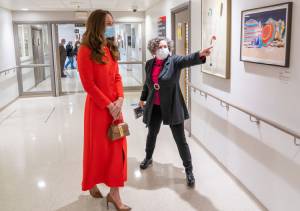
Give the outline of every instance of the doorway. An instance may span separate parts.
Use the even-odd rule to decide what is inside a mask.
[[[84,92],[77,69],[76,55],[73,51],[73,64],[68,64],[71,58],[67,58],[62,65],[60,63],[59,47],[61,39],[66,39],[65,49],[69,41],[75,51],[75,43],[81,42],[82,37],[85,30],[85,24],[81,22],[66,23],[60,22],[35,23],[19,22],[14,22],[15,41],[17,64],[17,72],[19,92],[19,96],[52,96],[58,96],[69,93]],[[143,39],[145,36],[144,22],[136,23],[116,23],[116,41],[118,44],[121,55],[119,63],[119,68],[123,81],[123,86],[125,91],[139,91],[142,87],[144,78],[145,52],[145,43]],[[61,66],[64,72],[67,77],[61,77]]]
[[[42,33],[42,29],[33,26],[31,27],[32,39],[33,56],[33,60],[34,64],[42,64],[44,63],[43,54],[44,50],[43,49],[43,44],[42,46],[43,40],[42,41],[43,36]],[[42,82],[46,79],[45,74],[45,68],[43,67],[34,67],[34,73],[35,83],[35,87],[36,87]]]
[[[54,53],[56,59],[55,63],[56,73],[57,79],[56,80],[58,85],[57,90],[58,88],[58,95],[67,94],[73,93],[84,92],[80,79],[79,73],[77,67],[77,54],[80,43],[84,32],[85,32],[86,28],[85,23],[59,23],[57,24],[53,24],[54,36],[53,44],[54,48]],[[67,54],[67,58],[61,58],[61,52],[64,48]],[[62,43],[61,40],[65,40],[64,46]]]
[[[145,45],[143,40],[144,34],[144,23],[115,23],[116,32],[116,36],[115,38],[120,52],[119,71],[122,77],[123,85],[125,91],[139,91],[143,84],[144,75]],[[80,92],[84,92],[80,79],[77,67],[76,53],[73,54],[73,65],[69,64],[69,57],[61,64],[59,64],[61,59],[60,57],[59,48],[62,39],[66,40],[64,47],[67,51],[67,45],[68,43],[72,45],[74,52],[76,43],[81,43],[82,37],[86,29],[85,24],[83,23],[58,23],[53,25],[54,37],[53,46],[55,46],[54,51],[54,56],[56,59],[55,66],[57,78],[58,90],[59,95]],[[61,70],[66,77],[61,77]]]
[[[18,84],[19,92],[20,96],[55,95],[55,88],[53,66],[52,52],[51,37],[51,29],[50,24],[45,23],[41,24],[19,23],[14,23],[15,41],[16,50],[17,70]]]
[[[174,40],[174,50],[176,55],[184,56],[190,54],[191,45],[190,44],[191,37],[190,33],[191,29],[191,15],[190,2],[178,6],[171,11],[172,24],[172,40]],[[182,70],[180,80],[180,87],[183,94],[184,99],[188,107],[188,110],[191,111],[191,104],[190,89],[188,85],[188,81],[190,81],[190,68],[186,68]],[[190,132],[191,126],[191,119],[187,120],[185,125],[186,129]]]

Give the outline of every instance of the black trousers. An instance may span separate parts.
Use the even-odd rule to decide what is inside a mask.
[[[176,143],[181,158],[186,171],[192,171],[193,169],[191,155],[189,147],[187,141],[186,143],[186,139],[184,131],[184,123],[176,125],[170,125],[171,130]],[[150,122],[148,129],[148,132],[146,144],[146,158],[148,159],[152,158],[155,146],[158,133],[159,133],[162,121],[162,118],[160,106],[156,105],[153,106],[152,114]]]

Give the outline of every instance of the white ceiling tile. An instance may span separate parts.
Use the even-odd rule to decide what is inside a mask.
[[[24,8],[28,8],[30,10],[77,10],[77,5],[79,5],[80,9],[84,10],[97,9],[101,8],[102,9],[107,9],[111,11],[126,11],[131,10],[133,6],[137,6],[139,11],[143,11],[162,0],[0,0],[0,7],[2,7],[13,10],[20,10]]]

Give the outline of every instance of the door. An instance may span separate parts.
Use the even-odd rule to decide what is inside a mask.
[[[68,94],[73,93],[84,92],[83,86],[82,86],[79,74],[77,67],[77,51],[81,41],[84,33],[86,29],[85,23],[61,23],[59,24],[53,24],[52,27],[54,31],[53,42],[54,49],[53,50],[55,61],[56,76],[58,95]],[[69,42],[73,47],[73,52],[74,56],[72,57],[73,65],[69,62],[70,58],[60,58],[61,52],[63,48],[66,50],[66,46]],[[62,44],[62,40],[65,40],[65,45]]]
[[[133,90],[140,91],[144,81],[145,73],[144,75],[145,47],[145,43],[143,39],[145,34],[144,29],[144,23],[115,23],[116,31],[116,40],[120,53],[119,70],[122,77],[123,82],[124,90]]]
[[[36,24],[24,23],[20,24],[18,23],[14,23],[15,41],[16,50],[17,66],[17,70],[18,84],[20,96],[47,95],[55,95],[54,70],[53,66],[51,38],[51,31],[50,24]]]
[[[143,84],[144,78],[145,44],[143,40],[145,32],[144,31],[144,23],[115,23],[116,33],[115,40],[118,46],[120,52],[119,69],[122,78],[124,90],[133,90],[140,91]],[[59,46],[62,39],[65,39],[66,43],[71,42],[74,48],[76,47],[76,43],[80,43],[82,41],[82,37],[86,29],[84,23],[62,23],[58,24],[53,24],[52,28],[54,32],[53,41],[54,50],[53,52],[55,60],[56,80],[58,85],[57,88],[59,95],[64,94],[84,91],[80,79],[77,68],[77,64],[76,55],[74,58],[74,65],[75,69],[71,69],[71,65],[63,67],[64,64],[60,64],[59,51]],[[60,72],[63,71],[67,77],[62,78]],[[67,58],[66,65],[68,60]]]
[[[183,55],[188,55],[190,52],[190,2],[179,6],[179,7],[175,8],[171,11],[172,21],[172,39],[174,40],[175,46],[175,54],[185,56]],[[183,94],[184,99],[187,105],[189,112],[191,112],[191,104],[190,89],[187,82],[190,81],[190,68],[187,68],[182,70],[180,80],[180,87]],[[185,122],[185,127],[189,132],[189,136],[191,136],[191,118]]]
[[[178,55],[188,55],[189,53],[189,11],[187,7],[183,7],[183,8],[173,13],[175,32],[174,36],[175,46],[175,54]],[[187,101],[188,93],[188,89],[186,81],[188,80],[188,67],[187,69],[183,69],[181,73],[180,84],[181,89],[185,100]]]
[[[32,42],[33,54],[33,58],[34,64],[44,64],[43,55],[44,50],[43,52],[42,42],[43,44],[42,37],[42,30],[34,27],[32,27]],[[45,80],[45,68],[43,67],[34,67],[35,84],[35,88],[36,87],[42,82]]]

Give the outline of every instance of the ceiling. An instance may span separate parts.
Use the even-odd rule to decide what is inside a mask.
[[[144,11],[151,7],[161,0],[0,0],[0,6],[7,9],[16,11],[21,10],[47,11],[58,11],[56,10],[65,11],[87,10],[100,9],[104,9],[112,11],[132,11],[133,8],[137,8],[139,12],[140,11]]]

